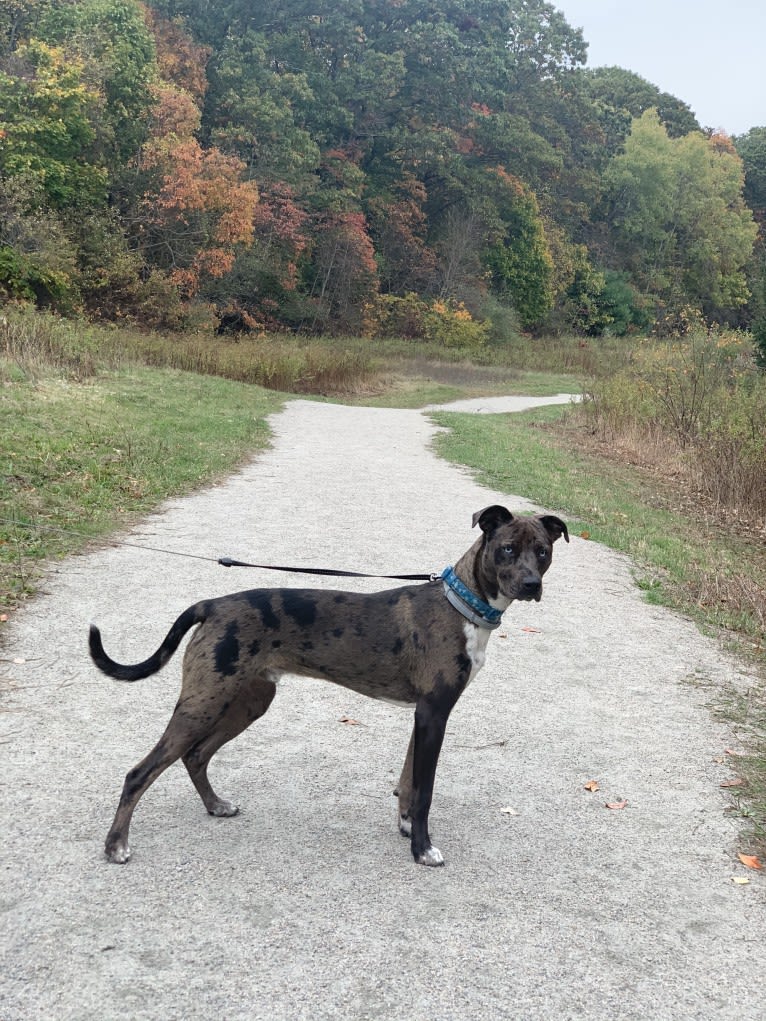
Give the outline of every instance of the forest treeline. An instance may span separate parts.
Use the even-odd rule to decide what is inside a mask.
[[[586,69],[587,41],[550,2],[529,0],[185,0],[4,0],[0,13],[0,301],[25,301],[56,310],[162,329],[224,328],[410,336],[466,347],[520,329],[622,334],[648,330],[679,332],[702,321],[751,328],[766,341],[766,126],[736,138],[701,127],[687,104],[621,68]]]

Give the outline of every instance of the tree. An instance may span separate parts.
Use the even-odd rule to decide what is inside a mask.
[[[614,158],[606,174],[606,187],[611,202],[610,219],[623,263],[642,288],[673,306],[690,302],[711,318],[718,318],[748,301],[745,270],[751,257],[757,229],[743,199],[744,177],[742,163],[726,136],[707,137],[698,131],[676,139],[670,137],[653,109],[634,122],[623,152]]]
[[[144,138],[151,102],[150,85],[156,73],[154,46],[139,3],[134,0],[78,0],[74,3],[51,2],[47,5],[36,27],[39,38],[62,48],[70,59],[82,64],[84,78],[100,98],[97,116],[95,110],[92,122],[98,146],[98,157],[114,174],[129,160],[135,157]]]
[[[64,50],[39,41],[31,41],[17,47],[0,72],[0,172],[4,178],[22,176],[31,190],[56,209],[104,203],[106,195],[107,171],[94,152],[93,145],[96,135],[93,125],[94,109],[99,101],[98,94],[84,83],[84,64],[68,57]]]
[[[734,138],[733,142],[737,152],[742,161],[745,173],[744,197],[760,224],[766,222],[766,126],[751,128],[746,134]]]
[[[630,131],[632,119],[640,118],[647,110],[654,109],[670,137],[677,138],[700,129],[700,125],[688,104],[665,92],[638,74],[616,66],[580,70],[578,74],[580,90],[597,106],[600,118],[606,132],[608,147],[612,153],[621,146]]]
[[[329,329],[333,332],[362,334],[366,332],[366,307],[374,302],[378,289],[377,268],[364,214],[351,212],[328,212],[317,216],[313,257],[308,273],[311,280],[310,294],[315,310],[311,329]]]
[[[498,197],[499,214],[505,230],[486,251],[485,260],[491,274],[493,289],[508,301],[518,314],[521,324],[527,328],[540,325],[553,307],[553,266],[537,201],[533,193],[519,180],[511,176],[502,168],[495,168],[494,174],[498,183],[494,191],[503,193]]]

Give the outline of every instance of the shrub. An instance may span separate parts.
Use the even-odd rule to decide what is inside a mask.
[[[604,439],[634,447],[641,462],[652,461],[683,475],[696,493],[702,494],[713,504],[758,521],[766,514],[766,378],[757,371],[749,338],[739,333],[715,334],[698,331],[670,342],[646,341],[635,349],[630,365],[609,377],[592,381],[584,410]]]
[[[411,292],[403,297],[388,295],[380,296],[377,307],[378,335],[428,341],[442,347],[475,350],[484,346],[489,338],[491,327],[488,322],[475,320],[463,303],[439,300],[428,303]]]

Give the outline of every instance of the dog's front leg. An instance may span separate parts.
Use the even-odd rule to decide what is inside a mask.
[[[440,851],[432,845],[428,831],[428,820],[438,759],[444,737],[447,721],[452,705],[446,705],[441,701],[422,699],[416,707],[412,754],[411,835],[411,850],[416,863],[432,866],[444,865],[444,860]]]

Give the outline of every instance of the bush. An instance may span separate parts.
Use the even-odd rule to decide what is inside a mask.
[[[430,303],[421,299],[411,292],[403,297],[384,295],[379,298],[377,306],[377,335],[388,337],[403,337],[408,339],[428,341],[442,347],[476,350],[484,346],[489,338],[491,327],[488,322],[475,320],[463,303],[434,300]]]

